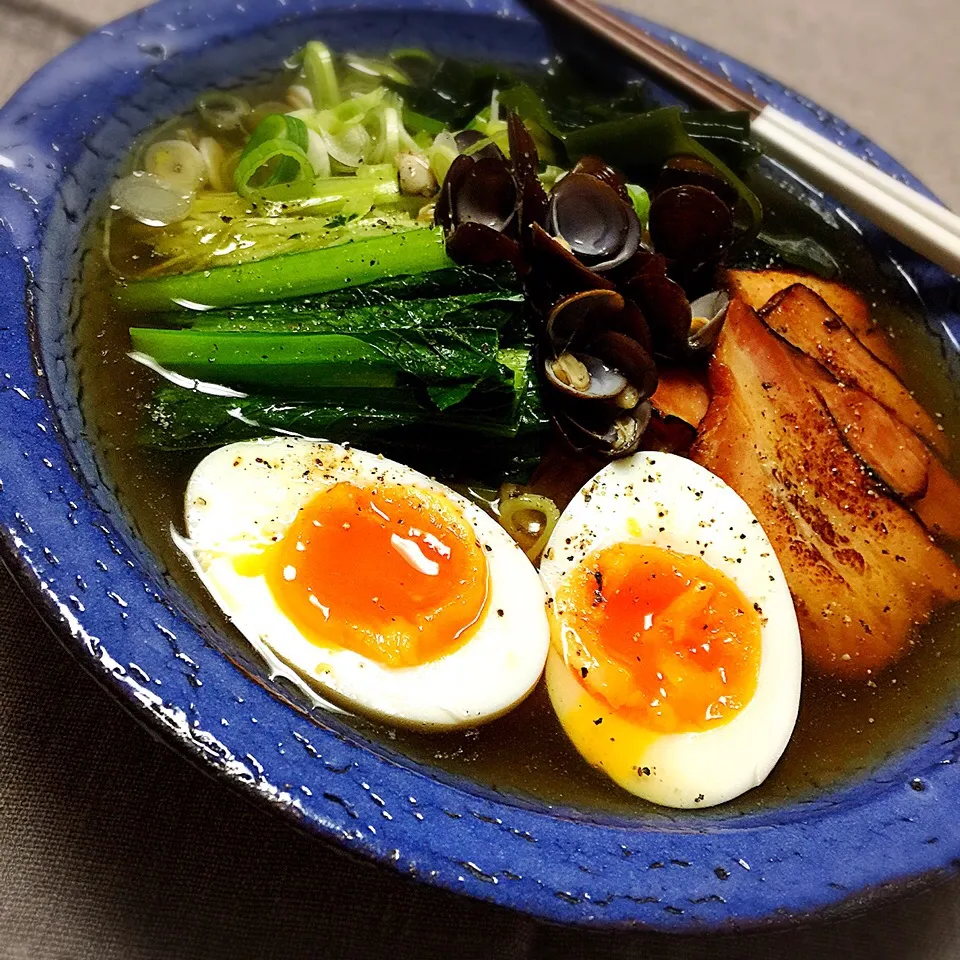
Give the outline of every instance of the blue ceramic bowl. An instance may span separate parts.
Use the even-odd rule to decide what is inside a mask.
[[[870,778],[807,803],[736,818],[720,809],[691,819],[607,819],[515,801],[394,754],[332,718],[309,718],[289,703],[252,660],[236,665],[208,642],[212,629],[139,542],[84,431],[75,366],[75,287],[82,264],[82,229],[92,201],[112,177],[131,139],[159,118],[186,108],[200,89],[257,78],[310,36],[324,36],[334,47],[418,44],[465,56],[532,62],[550,50],[543,28],[512,0],[299,0],[270,0],[242,5],[229,0],[164,0],[86,38],[35,76],[0,113],[0,520],[8,565],[71,651],[132,713],[212,772],[316,834],[419,879],[559,922],[685,931],[789,921],[865,901],[881,892],[945,872],[960,859],[959,715],[947,716],[929,737]],[[764,77],[708,48],[644,24],[792,115],[915,185],[908,173],[844,124]],[[862,225],[868,243],[893,256],[922,295],[946,351],[957,353],[957,282]]]

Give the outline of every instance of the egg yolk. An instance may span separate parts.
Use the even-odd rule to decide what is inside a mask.
[[[761,646],[761,617],[732,580],[699,557],[639,544],[619,544],[590,554],[567,577],[556,596],[555,617],[562,651],[578,681],[613,711],[654,732],[696,732],[729,721],[752,697],[757,685]]]
[[[487,596],[487,564],[484,552],[459,508],[442,494],[420,488],[383,485],[367,488],[343,481],[323,491],[304,504],[282,538],[265,553],[262,572],[281,611],[309,639],[322,647],[341,646],[392,668],[420,665],[454,651],[466,640],[483,613]]]

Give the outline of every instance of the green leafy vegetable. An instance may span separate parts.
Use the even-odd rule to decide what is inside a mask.
[[[475,383],[487,378],[504,379],[497,357],[499,338],[496,328],[473,327],[469,328],[419,328],[379,330],[356,333],[225,332],[195,329],[174,330],[134,327],[130,332],[133,350],[148,355],[165,368],[190,378],[211,380],[235,388],[265,392],[274,396],[295,396],[321,389],[392,387],[402,374],[428,384]]]
[[[463,383],[452,385],[433,385],[428,388],[428,396],[440,411],[445,410],[463,401],[470,393],[474,385],[470,383]]]
[[[550,422],[541,407],[530,355],[523,351],[500,351],[501,360],[511,376],[512,387],[474,390],[466,400],[443,410],[443,393],[437,396],[438,403],[425,404],[404,388],[363,392],[362,399],[355,399],[356,391],[327,391],[323,399],[282,401],[264,397],[227,398],[175,387],[161,387],[148,404],[140,428],[140,443],[162,450],[207,448],[279,432],[343,442],[361,443],[369,450],[402,456],[404,461],[439,476],[455,476],[500,484],[505,479],[520,482],[527,480],[541,457]]]
[[[244,200],[234,194],[206,191],[198,193],[186,218],[162,230],[149,229],[127,222],[126,231],[131,244],[114,251],[116,261],[132,280],[198,271],[229,264],[234,265],[267,258],[417,228],[410,216],[408,199],[400,195],[395,172],[376,172],[369,176],[340,176],[271,187]],[[135,257],[123,260],[128,249]]]
[[[354,287],[300,297],[279,299],[265,303],[239,305],[216,310],[201,311],[186,309],[161,315],[164,324],[170,326],[201,326],[213,329],[271,329],[285,326],[293,329],[302,322],[306,330],[313,324],[323,325],[329,317],[333,323],[342,318],[339,329],[368,329],[368,322],[389,326],[394,322],[411,325],[418,315],[425,320],[443,318],[465,306],[488,304],[487,309],[499,307],[512,311],[524,302],[511,271],[495,266],[482,267],[457,265],[424,274],[404,275]]]
[[[409,274],[416,274],[452,267],[453,263],[446,254],[442,232],[438,229],[414,228],[368,239],[351,241],[301,253],[292,253],[233,266],[226,266],[182,275],[130,282],[118,290],[117,297],[122,308],[138,311],[167,311],[183,301],[212,307],[268,301],[283,297],[326,292]]]
[[[210,332],[286,332],[315,333],[331,332],[362,334],[381,331],[409,329],[413,330],[446,328],[465,329],[478,326],[500,330],[517,321],[523,295],[488,292],[455,295],[436,299],[411,299],[388,301],[378,304],[332,308],[325,306],[322,297],[307,297],[251,306],[203,312],[184,311],[164,317],[166,324]]]
[[[166,450],[191,449],[217,445],[242,437],[261,436],[277,431],[342,440],[396,432],[398,442],[404,442],[403,431],[416,427],[444,431],[442,438],[454,442],[449,454],[482,438],[501,441],[544,435],[550,423],[540,404],[532,371],[503,403],[503,395],[480,396],[443,413],[417,401],[413,393],[401,390],[381,391],[370,400],[341,391],[324,396],[323,400],[283,400],[255,396],[232,398],[169,386],[160,387],[147,405],[147,416],[141,425],[140,438],[145,445]]]
[[[375,307],[382,304],[414,299],[442,298],[447,296],[493,293],[513,299],[519,292],[512,268],[501,266],[452,265],[445,269],[381,280],[361,286],[324,293],[309,299],[315,309],[341,310],[359,307]]]

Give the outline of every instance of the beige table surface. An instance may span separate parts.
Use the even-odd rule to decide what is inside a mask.
[[[44,629],[0,569],[0,958],[128,960],[315,958],[606,958],[788,960],[943,960],[960,958],[960,880],[888,905],[855,919],[765,935],[687,939],[593,934],[549,928],[504,911],[408,883],[377,867],[355,864],[240,799],[161,746],[92,683]],[[803,91],[860,128],[914,170],[947,202],[960,209],[960,58],[960,0],[624,0],[626,5],[739,56]],[[135,0],[0,0],[0,104],[36,68],[88,30],[135,8]]]

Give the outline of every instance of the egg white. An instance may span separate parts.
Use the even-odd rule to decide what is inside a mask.
[[[542,673],[550,641],[543,584],[524,553],[492,517],[450,489],[408,467],[379,456],[333,444],[294,438],[276,438],[230,444],[208,455],[196,468],[187,487],[185,509],[187,536],[179,542],[209,592],[230,619],[255,647],[276,656],[312,689],[337,704],[395,724],[428,729],[445,729],[476,725],[508,712],[529,693]],[[387,666],[344,648],[311,643],[280,610],[264,577],[240,575],[233,562],[238,555],[250,554],[285,533],[303,503],[340,481],[365,486],[388,483],[439,493],[457,505],[472,528],[487,560],[488,602],[470,637],[456,650],[424,664],[400,668]]]
[[[552,602],[565,578],[588,554],[622,543],[638,543],[702,557],[708,564],[726,574],[761,613],[761,648],[758,680],[754,696],[728,720],[701,732],[661,734],[615,714],[578,681],[568,665],[575,634],[562,621],[554,626],[554,641],[548,659],[546,677],[551,702],[570,739],[585,758],[627,790],[654,803],[678,808],[705,807],[725,802],[760,784],[767,777],[788,744],[798,713],[801,683],[801,651],[799,630],[790,592],[770,542],[746,503],[719,478],[690,460],[670,454],[643,453],[609,464],[578,492],[561,516],[547,546],[540,570]]]

